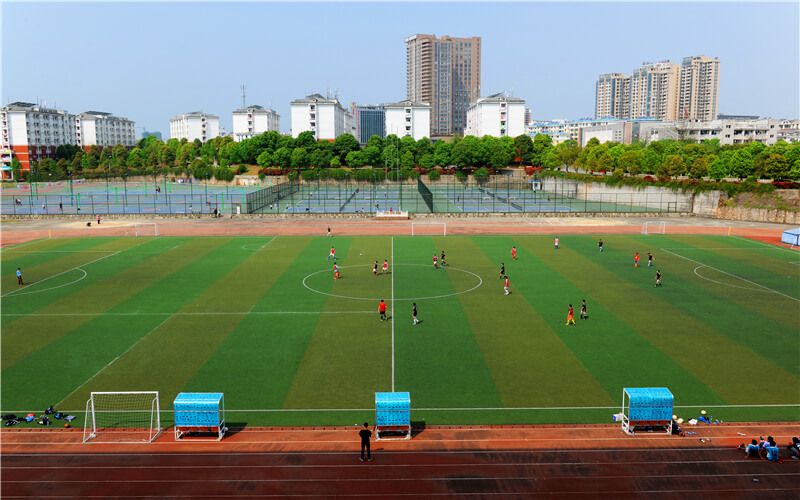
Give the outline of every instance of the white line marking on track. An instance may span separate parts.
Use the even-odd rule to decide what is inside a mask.
[[[728,275],[746,282],[760,287],[790,299],[800,302],[800,299],[791,296],[754,282],[733,274],[705,264],[662,248],[662,250],[673,255],[681,258],[695,263],[703,267],[706,267]]]
[[[742,240],[759,244],[770,248],[784,250],[792,253],[796,255],[797,251],[796,250],[788,249],[779,246],[773,245],[753,239],[746,238],[739,236],[734,235],[733,238],[741,239]]]
[[[393,236],[391,239],[391,253],[392,265],[391,288],[391,311],[392,309],[391,327],[391,392],[394,392],[395,386],[395,356],[394,333],[395,316],[394,299],[394,268],[393,245]]]

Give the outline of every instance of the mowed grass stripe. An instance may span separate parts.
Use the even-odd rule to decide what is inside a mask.
[[[343,270],[342,279],[334,282],[332,272],[326,273],[328,284],[325,289],[337,295],[347,295],[358,289],[361,297],[375,297],[375,300],[355,300],[329,296],[323,310],[327,312],[373,309],[376,314],[329,314],[320,317],[283,404],[283,408],[361,408],[374,406],[374,392],[391,390],[391,321],[381,322],[378,318],[378,303],[381,297],[389,302],[390,276],[373,277],[370,267]],[[354,248],[373,261],[391,253],[391,238],[371,238],[337,239],[336,246],[340,264],[348,263]],[[323,268],[329,264],[324,259],[309,269]],[[316,239],[311,245],[320,246]],[[394,312],[390,310],[388,316],[393,316]],[[328,243],[322,238],[322,244]]]
[[[503,403],[480,348],[465,316],[457,296],[429,299],[415,299],[456,293],[475,287],[479,282],[475,276],[453,269],[470,267],[455,250],[468,241],[467,237],[436,238],[416,236],[395,238],[395,261],[394,274],[395,296],[413,299],[395,302],[395,391],[410,391],[413,407],[461,408],[470,407],[502,407]],[[439,256],[442,249],[447,253],[447,259],[452,265],[435,270],[432,265],[432,254]],[[417,303],[420,323],[414,326],[412,322],[412,301]],[[428,423],[443,423],[435,412],[426,416]]]
[[[772,293],[738,288],[744,282],[717,274],[720,284],[700,278],[694,272],[696,264],[664,252],[658,259],[663,273],[669,273],[670,287],[678,287],[683,292],[676,299],[675,306],[689,313],[699,320],[773,363],[796,375],[800,375],[800,346],[797,327],[800,322],[800,307],[795,306],[791,299]],[[727,277],[735,286],[722,285]],[[653,276],[656,268],[650,268],[646,272]],[[626,241],[623,236],[617,241],[621,243]],[[732,308],[732,303],[740,306]]]
[[[99,237],[97,238],[66,238],[44,239],[24,246],[3,248],[0,252],[0,262],[2,262],[2,270],[3,278],[7,275],[14,276],[17,267],[28,269],[40,264],[63,257],[65,253],[77,252],[83,250],[94,250],[94,246],[105,244],[118,238]]]
[[[169,404],[216,350],[244,317],[240,314],[229,315],[213,314],[209,315],[173,315],[142,336],[141,340],[79,388],[70,398],[83,398],[93,391],[118,391],[159,390],[163,408],[169,408]],[[247,278],[252,275],[253,269],[265,265],[259,250],[243,250],[241,240],[225,238],[202,238],[203,241],[214,241],[219,248],[204,270],[185,282],[185,286],[194,289],[195,297],[177,312],[192,312],[200,310],[232,311],[249,310],[262,291],[262,284],[255,281],[250,283]],[[216,386],[208,388],[208,392],[222,391]],[[241,283],[248,283],[248,287],[243,287]]]
[[[453,261],[471,262],[470,269],[484,278],[486,285],[477,293],[462,294],[458,297],[506,407],[552,406],[604,406],[612,403],[600,385],[531,306],[517,287],[514,271],[522,262],[511,263],[509,254],[510,244],[504,251],[489,243],[495,238],[476,237],[455,248]],[[506,262],[506,272],[510,280],[510,296],[504,296],[502,281],[497,278],[500,261]],[[500,242],[508,239],[496,238]]]
[[[85,266],[87,273],[93,278],[88,285],[36,311],[43,314],[71,313],[76,311],[91,312],[99,315],[161,279],[165,270],[179,268],[191,261],[193,254],[202,251],[203,246],[214,247],[214,242],[192,241],[186,245],[160,254],[144,253],[140,247]],[[69,332],[90,321],[95,316],[49,316],[32,314],[15,319],[3,326],[2,347],[2,366],[4,370]]]
[[[679,279],[665,273],[663,288],[654,288],[653,268],[634,268],[632,262],[620,265],[618,248],[625,249],[639,242],[625,241],[626,237],[610,238],[609,250],[594,259],[595,265],[574,272],[594,273],[607,283],[608,297],[619,297],[614,301],[598,298],[604,307],[621,319],[731,404],[778,404],[797,401],[798,378],[785,370],[769,362],[694,316],[696,312],[683,310],[674,304],[684,304],[689,300]],[[561,251],[579,253],[587,256],[594,253],[587,244],[576,244],[573,249]],[[662,271],[673,264],[663,257],[660,264]],[[631,293],[626,282],[635,284],[640,291]],[[705,296],[690,297],[695,303],[702,304]]]
[[[720,270],[727,280],[736,280],[738,286],[750,287],[763,290],[770,289],[795,298],[794,305],[800,307],[800,267],[752,252],[747,258],[744,252],[733,252],[729,250],[703,249],[701,248],[686,252],[676,249],[670,250],[689,259]],[[676,243],[697,248],[697,245],[705,245],[709,242],[704,238],[685,236],[673,238]],[[697,271],[703,276],[704,268]],[[721,274],[712,270],[712,274]]]
[[[670,387],[674,390],[680,389],[685,404],[703,403],[725,404],[725,400],[715,393],[690,372],[678,364],[604,306],[618,302],[636,300],[639,289],[632,284],[621,281],[610,285],[604,275],[593,272],[595,261],[607,255],[577,255],[564,247],[556,252],[549,237],[515,237],[520,260],[514,264],[517,286],[561,339],[601,385],[612,400],[621,403],[621,395],[623,387]],[[565,326],[569,303],[574,307],[576,325]],[[589,319],[580,320],[581,298],[586,300]],[[692,403],[688,403],[686,397],[690,393]]]
[[[95,270],[100,268],[103,261],[115,258],[115,253],[132,249],[143,243],[150,245],[158,245],[149,241],[132,241],[132,239],[113,239],[92,247],[95,252],[59,253],[47,254],[54,257],[32,266],[21,266],[25,286],[18,286],[15,271],[3,277],[2,290],[3,312],[28,313],[66,296],[97,281],[98,276],[86,276],[79,268],[90,265]],[[4,325],[11,319],[3,316],[2,321]]]
[[[208,392],[212,387],[225,393],[227,408],[232,409],[276,409],[281,407],[319,317],[317,314],[246,315],[183,389],[188,392]],[[249,289],[251,280],[259,282],[261,296],[253,296],[257,301],[252,307],[253,311],[277,310],[290,311],[321,311],[326,299],[324,295],[306,293],[299,287],[298,278],[308,273],[308,264],[319,257],[317,248],[308,248],[311,238],[277,238],[258,253],[260,262],[242,285]]]

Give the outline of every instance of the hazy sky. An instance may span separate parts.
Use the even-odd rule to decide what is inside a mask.
[[[800,117],[800,4],[795,1],[779,3],[714,2],[710,3],[566,3],[524,2],[502,3],[447,2],[343,3],[289,3],[255,2],[229,4],[205,2],[14,3],[2,1],[2,103],[41,100],[75,114],[89,110],[106,111],[136,121],[138,138],[142,127],[168,135],[170,117],[199,109],[219,116],[222,127],[232,130],[231,112],[241,107],[240,84],[247,84],[247,103],[273,107],[281,117],[282,133],[291,129],[289,103],[310,93],[338,89],[341,103],[375,104],[405,99],[405,37],[418,33],[482,38],[482,95],[513,90],[513,95],[525,99],[536,119],[593,117],[596,79],[600,73],[619,72],[628,75],[645,61],[670,60],[679,64],[684,56],[705,55],[721,59],[719,113],[795,118]]]

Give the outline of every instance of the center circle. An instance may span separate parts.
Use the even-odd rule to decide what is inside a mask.
[[[469,274],[473,276],[477,279],[477,284],[469,289],[458,291],[452,293],[435,296],[403,298],[393,298],[393,300],[398,301],[426,300],[444,298],[470,292],[476,289],[482,285],[482,278],[473,272],[448,266],[442,266],[441,269]],[[339,295],[318,290],[310,286],[307,281],[314,276],[323,273],[330,273],[330,269],[324,269],[307,275],[303,280],[303,286],[313,292],[333,297],[358,300],[365,300],[374,301],[380,299],[373,297],[362,297]],[[339,269],[356,268],[363,267],[370,268],[373,264],[361,264],[363,265],[343,266],[339,266]],[[394,264],[394,267],[406,266],[429,267],[429,265],[417,264]]]

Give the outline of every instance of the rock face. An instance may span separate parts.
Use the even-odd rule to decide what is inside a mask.
[[[720,199],[717,207],[714,211],[714,217],[720,219],[789,224],[800,224],[800,191],[792,189],[777,190],[767,195],[756,195],[752,193],[742,193],[736,196],[731,200]]]

